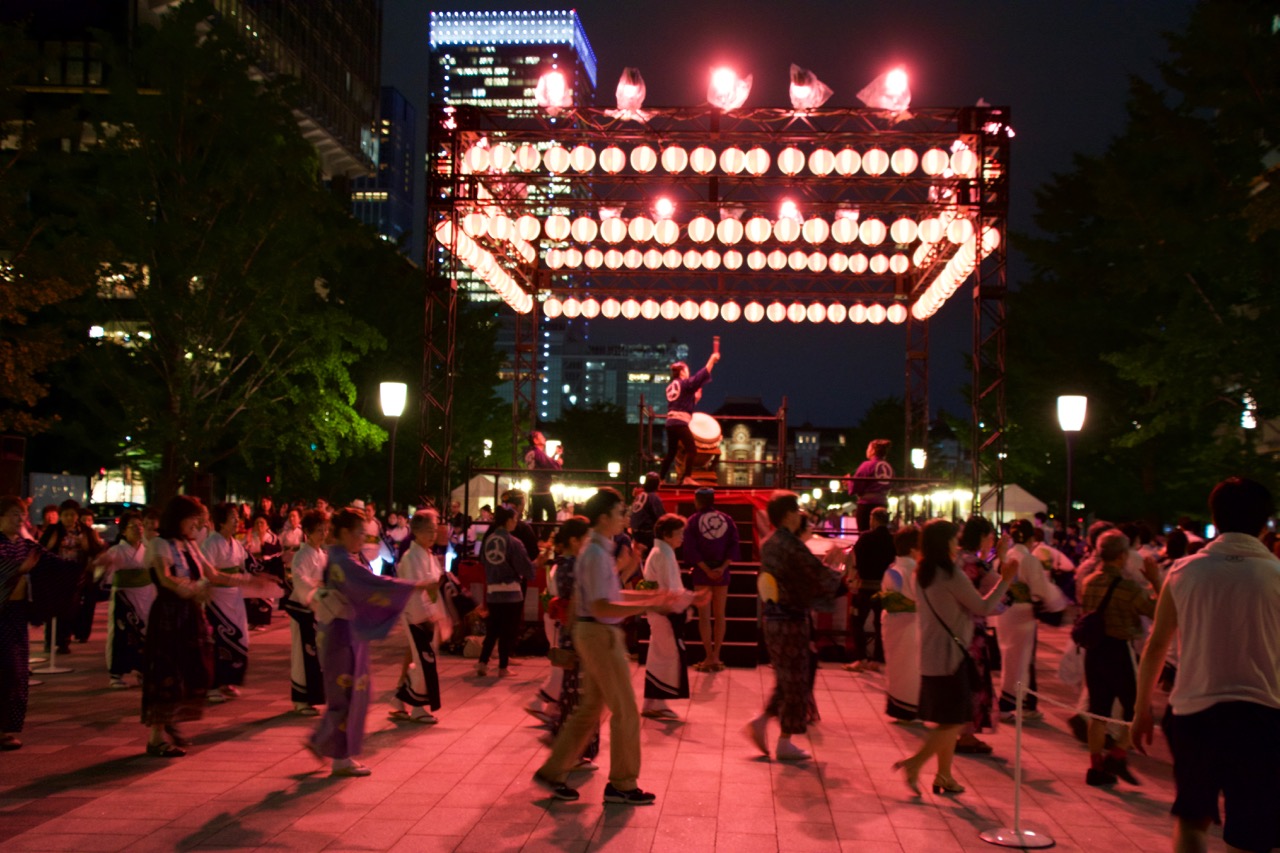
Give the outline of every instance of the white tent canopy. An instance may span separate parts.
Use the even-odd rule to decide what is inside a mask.
[[[451,494],[451,500],[461,504],[465,503],[463,511],[474,518],[478,516],[480,506],[488,504],[492,510],[497,507],[498,503],[495,497],[495,477],[498,483],[496,492],[499,496],[512,485],[513,481],[511,477],[488,474],[478,474],[473,476],[468,484],[455,487]]]
[[[1017,484],[1005,484],[1004,489],[1004,511],[1002,517],[996,519],[996,497],[995,493],[987,494],[984,488],[984,498],[981,505],[981,514],[998,524],[1021,518],[1030,518],[1039,512],[1047,512],[1047,505]]]

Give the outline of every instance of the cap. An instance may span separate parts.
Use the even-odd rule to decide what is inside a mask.
[[[349,506],[353,509],[364,510],[365,508],[365,502],[360,499],[356,499],[351,502]]]

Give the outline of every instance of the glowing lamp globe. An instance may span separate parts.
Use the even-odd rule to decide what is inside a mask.
[[[708,249],[702,253],[702,265],[705,269],[712,270],[719,268],[722,259],[719,253],[713,250]]]
[[[787,316],[787,308],[779,302],[772,302],[766,310],[766,316],[772,323],[781,323]]]
[[[826,318],[826,307],[819,303],[814,303],[809,305],[806,311],[806,317],[810,322],[817,323],[823,322]]]
[[[585,173],[590,171],[594,168],[596,161],[596,155],[593,149],[585,145],[577,145],[570,153],[570,165],[577,173]]]
[[[391,418],[398,418],[403,414],[407,396],[407,384],[400,382],[382,382],[379,386],[381,408],[384,416]]]
[[[1085,419],[1087,407],[1087,397],[1080,395],[1062,395],[1057,398],[1057,406],[1058,418],[1061,429],[1065,432],[1077,432],[1081,430]]]
[[[549,148],[544,152],[543,159],[544,164],[548,171],[554,174],[560,174],[566,172],[570,165],[571,156],[567,150],[560,146],[556,145]]]
[[[663,253],[663,265],[667,268],[673,270],[679,269],[683,263],[683,255],[679,250],[672,248]]]
[[[598,158],[599,165],[606,173],[615,174],[619,172],[624,168],[626,161],[626,157],[623,151],[616,146],[609,146],[602,150]]]
[[[886,318],[887,314],[885,306],[877,303],[867,307],[867,321],[873,324],[882,324]]]
[[[902,324],[907,318],[907,310],[905,306],[900,303],[895,303],[887,308],[887,319],[894,324]]]
[[[645,145],[641,145],[632,150],[630,157],[630,162],[633,170],[639,173],[647,173],[653,171],[657,164],[658,158],[653,149]]]
[[[829,322],[837,324],[844,322],[848,315],[848,310],[842,303],[834,303],[827,306],[826,315]]]
[[[726,269],[733,270],[739,270],[744,262],[744,258],[741,252],[736,250],[729,250],[724,253],[723,258],[723,262]]]
[[[719,158],[719,163],[721,170],[728,174],[739,174],[745,167],[745,154],[741,149],[734,147],[723,149]]]

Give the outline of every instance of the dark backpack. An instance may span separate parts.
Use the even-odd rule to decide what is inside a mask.
[[[1115,589],[1123,578],[1118,576],[1111,584],[1097,609],[1081,616],[1077,619],[1071,630],[1071,639],[1078,646],[1086,651],[1091,651],[1100,647],[1106,639],[1105,611]]]

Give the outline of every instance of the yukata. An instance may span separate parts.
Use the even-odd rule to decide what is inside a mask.
[[[215,653],[214,687],[243,685],[247,668],[249,623],[244,596],[239,587],[214,586],[211,591],[211,597],[206,607],[207,617],[213,630]],[[200,548],[215,570],[229,574],[238,574],[244,571],[248,555],[243,545],[237,539],[228,539],[216,532],[211,532]]]
[[[666,612],[649,611],[646,615],[650,628],[650,640],[646,661],[644,694],[646,711],[656,710],[665,707],[665,700],[689,698],[689,684],[684,636],[687,610],[692,601],[692,595],[683,585],[675,552],[666,541],[657,540],[649,554],[644,567],[644,580],[657,584],[658,590],[681,592],[683,597]]]
[[[895,719],[909,721],[917,719],[921,683],[917,618],[915,610],[886,610],[882,617],[882,627],[886,682],[886,714]],[[917,562],[909,557],[899,556],[883,575],[880,591],[897,593],[914,602],[917,596],[915,574]]]
[[[436,656],[436,647],[439,640],[448,640],[451,635],[451,625],[438,590],[433,601],[425,591],[416,591],[408,599],[403,615],[409,647],[411,663],[404,673],[394,696],[403,705],[419,708],[427,707],[434,712],[442,706]],[[411,543],[398,567],[398,577],[413,583],[428,581],[441,582],[442,570],[438,558],[415,541]]]
[[[131,672],[142,672],[144,658],[146,621],[156,597],[156,588],[145,565],[146,543],[141,541],[136,547],[123,540],[105,552],[106,575],[111,581],[111,595],[108,610],[106,657],[109,676],[117,680]]]
[[[212,681],[213,667],[213,640],[205,608],[193,599],[183,598],[160,582],[153,569],[149,569],[157,589],[156,597],[148,616],[142,686],[142,704],[141,721],[147,725],[167,725],[200,719]],[[193,543],[155,538],[148,543],[148,555],[167,549],[176,577],[194,581],[205,580],[214,569],[208,564]]]
[[[411,584],[374,574],[361,553],[353,555],[340,545],[329,548],[322,584],[313,597],[320,632],[321,666],[324,676],[327,706],[316,730],[308,741],[316,754],[335,759],[348,759],[361,753],[371,689],[369,641],[386,637],[399,618],[414,590]]]
[[[320,705],[325,703],[324,684],[318,649],[315,615],[309,603],[313,592],[320,586],[327,558],[327,553],[304,542],[295,553],[291,562],[292,589],[283,602],[283,608],[290,618],[291,649],[290,664],[291,699],[297,704]]]

